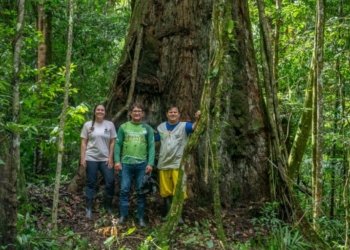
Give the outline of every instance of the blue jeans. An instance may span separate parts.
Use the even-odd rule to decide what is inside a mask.
[[[136,186],[137,200],[137,218],[140,219],[144,217],[145,205],[146,201],[145,196],[142,192],[142,186],[146,168],[147,164],[146,162],[138,164],[122,164],[122,169],[120,173],[120,212],[120,216],[126,217],[128,216],[129,200],[129,193],[133,179]]]
[[[86,161],[86,173],[87,177],[86,194],[87,199],[93,200],[91,199],[93,199],[96,192],[97,172],[100,171],[103,176],[105,184],[105,194],[107,198],[113,198],[114,192],[114,168],[108,168],[107,162],[105,161]]]

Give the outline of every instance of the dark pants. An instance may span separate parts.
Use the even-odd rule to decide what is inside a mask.
[[[145,205],[146,202],[145,195],[142,191],[142,186],[145,173],[145,168],[146,170],[147,163],[142,163],[138,164],[122,164],[122,169],[120,173],[120,184],[120,215],[124,217],[128,217],[129,199],[129,193],[133,179],[136,186],[137,200],[137,218],[140,219],[144,217]]]
[[[93,199],[96,192],[97,173],[98,171],[99,170],[103,176],[105,184],[105,196],[108,198],[112,198],[114,194],[114,168],[108,168],[107,162],[105,161],[86,161],[87,186],[86,187],[86,197],[91,200]]]

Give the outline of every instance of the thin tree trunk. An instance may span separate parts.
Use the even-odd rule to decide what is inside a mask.
[[[282,5],[281,1],[283,0],[276,0],[275,4],[276,8],[276,16],[274,32],[273,47],[273,73],[275,80],[276,84],[276,88],[278,91],[278,84],[279,76],[278,72],[279,54],[279,43],[280,31],[280,27],[282,22],[281,18],[282,12]]]
[[[41,34],[41,38],[38,45],[37,58],[37,67],[38,71],[37,80],[38,88],[37,90],[40,97],[41,94],[41,86],[44,80],[43,68],[46,66],[47,50],[46,42],[47,38],[47,22],[45,10],[45,0],[38,1],[37,10],[37,31]],[[43,169],[43,153],[42,142],[44,139],[44,134],[39,133],[36,139],[34,155],[34,162],[33,167],[35,173],[42,173]],[[38,107],[41,109],[41,106]]]
[[[274,49],[273,49],[271,29],[265,15],[265,11],[264,2],[261,0],[257,0],[258,7],[259,11],[259,17],[261,29],[262,41],[263,46],[262,47],[263,68],[264,82],[265,83],[266,105],[269,118],[271,122],[272,135],[273,145],[278,153],[277,158],[281,158],[283,162],[286,162],[287,156],[287,152],[283,134],[279,112],[277,92],[276,78],[278,59],[278,51],[275,50],[278,49],[278,40],[274,40]],[[278,35],[278,26],[274,32]]]
[[[37,31],[41,34],[41,38],[38,45],[37,59],[38,77],[37,79],[39,83],[40,82],[42,81],[43,75],[41,71],[39,70],[46,66],[47,58],[47,47],[46,42],[47,44],[47,19],[45,9],[45,0],[42,0],[38,2],[37,11],[38,15],[37,20]]]
[[[276,62],[277,51],[272,49],[272,41],[273,41],[269,24],[265,15],[265,11],[264,2],[261,0],[257,0],[257,2],[259,13],[259,18],[261,30],[262,43],[261,50],[263,70],[264,85],[264,89],[266,97],[266,111],[268,123],[271,131],[270,140],[270,164],[271,178],[273,185],[271,185],[271,192],[274,198],[280,200],[284,193],[283,189],[280,189],[281,185],[278,183],[276,184],[278,174],[274,172],[281,171],[286,166],[287,158],[287,151],[280,119],[278,103],[276,79],[275,75],[277,68]],[[278,41],[275,39],[275,49],[278,48]],[[277,170],[275,167],[277,164]]]
[[[298,124],[297,132],[296,132],[290,152],[288,158],[288,175],[291,180],[296,180],[302,160],[307,144],[308,140],[310,136],[312,120],[312,101],[313,91],[312,84],[314,81],[314,75],[315,55],[313,54],[311,62],[307,88],[305,92],[305,96],[302,114]]]
[[[334,109],[333,133],[336,134],[341,134],[342,130],[339,130],[339,123],[341,123],[343,118],[340,114],[339,110],[342,110],[342,101],[343,97],[342,95],[343,87],[342,78],[340,70],[339,60],[337,57],[336,61],[336,65],[335,65],[338,83],[335,100]],[[337,145],[336,139],[334,139],[333,142],[331,159],[332,157],[331,172],[331,184],[330,205],[330,209],[329,213],[330,219],[334,219],[335,214],[336,198],[335,200],[336,192],[336,172],[337,160],[338,156],[340,153],[338,148]]]
[[[210,91],[207,93],[214,98],[209,98],[209,103],[201,104],[206,106],[208,110],[212,110],[212,112],[208,114],[206,124],[210,126],[207,128],[208,132],[206,139],[209,145],[207,155],[208,153],[211,160],[211,171],[213,174],[212,186],[213,194],[213,204],[215,219],[217,230],[217,235],[222,244],[223,248],[227,248],[227,241],[224,228],[223,226],[220,187],[221,166],[222,162],[220,160],[222,147],[223,129],[221,113],[223,115],[224,109],[228,104],[225,97],[228,90],[228,85],[226,83],[232,78],[230,69],[232,60],[230,53],[230,51],[232,44],[234,29],[222,29],[222,27],[229,27],[232,23],[232,10],[233,6],[231,1],[221,0],[223,1],[215,1],[213,6],[212,23],[212,30],[210,40],[211,62],[209,66],[209,74],[212,76],[206,81],[209,81]]]
[[[315,51],[315,76],[313,86],[313,123],[312,122],[313,132],[312,140],[313,148],[313,194],[313,226],[316,231],[318,231],[318,220],[321,215],[322,191],[322,128],[323,124],[322,117],[323,108],[322,91],[322,82],[323,60],[324,34],[324,4],[323,0],[318,0],[317,3],[316,20]]]
[[[11,132],[11,145],[9,148],[9,152],[4,152],[7,148],[7,140],[5,137],[1,144],[2,150],[1,156],[4,154],[5,161],[4,164],[0,164],[2,169],[2,173],[0,179],[0,245],[8,247],[5,249],[15,249],[16,235],[17,209],[17,174],[20,169],[20,132],[15,130]],[[22,45],[23,35],[22,37],[24,22],[25,0],[20,0],[18,3],[18,13],[16,29],[16,35],[14,41],[13,68],[13,75],[12,106],[12,121],[15,125],[19,123],[20,103],[20,81],[21,57],[20,57]]]
[[[69,13],[68,14],[69,18],[68,23],[68,35],[67,48],[66,61],[65,78],[64,99],[62,111],[60,117],[59,129],[58,144],[57,166],[56,171],[55,185],[53,199],[52,216],[52,220],[53,228],[57,231],[57,220],[59,197],[60,180],[61,174],[62,164],[62,160],[64,152],[64,132],[66,116],[66,112],[68,107],[69,92],[70,78],[70,70],[72,49],[73,37],[73,18],[74,4],[74,0],[68,0],[68,9]]]
[[[348,164],[347,168],[347,172],[344,185],[343,188],[343,199],[345,214],[345,241],[344,248],[346,249],[350,249],[350,205],[349,198],[350,178],[350,168]],[[347,163],[349,163],[349,153],[348,149],[346,153],[347,157]]]

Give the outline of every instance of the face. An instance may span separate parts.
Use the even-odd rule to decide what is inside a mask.
[[[166,115],[169,123],[173,124],[178,123],[180,118],[180,114],[178,108],[174,107],[172,107],[172,108],[168,110]]]
[[[98,105],[95,110],[95,118],[98,120],[103,120],[105,116],[105,107],[102,105]]]
[[[131,118],[133,122],[141,122],[144,116],[144,113],[142,109],[138,107],[134,107],[130,113]]]

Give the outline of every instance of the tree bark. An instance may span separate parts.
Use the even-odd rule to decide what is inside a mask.
[[[345,243],[344,245],[345,249],[349,249],[350,247],[350,205],[349,198],[350,178],[350,168],[348,164],[347,169],[347,171],[343,188],[343,199],[345,214]],[[349,163],[349,152],[347,149],[346,155],[347,159],[347,163]]]
[[[6,160],[0,164],[2,168],[2,173],[0,179],[0,245],[7,246],[7,249],[15,249],[16,235],[17,209],[17,174],[20,168],[20,135],[18,130],[11,131],[10,141],[6,135],[1,135],[1,158]],[[20,73],[21,59],[20,55],[22,46],[23,35],[22,37],[24,22],[25,0],[20,0],[18,3],[18,14],[16,30],[16,35],[14,41],[13,68],[13,73],[12,108],[12,121],[16,126],[19,122],[20,102],[20,94],[19,90],[20,84]],[[7,145],[11,145],[8,148]]]
[[[321,174],[322,166],[322,128],[323,124],[322,117],[323,104],[322,95],[322,82],[323,60],[324,38],[324,4],[323,0],[317,0],[316,20],[315,45],[314,44],[315,56],[315,69],[314,71],[315,75],[313,85],[313,115],[312,124],[313,134],[312,138],[313,158],[313,169],[312,173],[313,187],[313,228],[317,231],[319,227],[318,224],[318,220],[321,215],[322,191],[322,172]]]
[[[38,89],[39,97],[41,93],[41,85],[43,84],[44,78],[43,70],[46,65],[47,57],[47,48],[46,44],[47,38],[47,20],[45,10],[45,0],[40,0],[37,5],[37,32],[41,34],[40,40],[38,45],[37,58],[37,71],[38,69],[37,81]],[[44,135],[38,133],[36,140],[34,155],[33,169],[35,173],[42,173],[44,164],[44,159],[42,146],[42,142],[44,139]],[[39,105],[39,110],[41,107]]]
[[[302,115],[299,121],[297,131],[294,137],[293,143],[288,157],[288,175],[292,180],[296,180],[302,160],[307,144],[308,140],[310,136],[312,120],[312,101],[313,91],[312,84],[314,80],[314,73],[315,55],[312,56],[308,81],[308,85],[305,91],[305,96]]]
[[[69,18],[68,23],[68,32],[67,49],[66,60],[65,75],[65,79],[64,98],[62,111],[60,117],[58,143],[57,167],[56,169],[55,184],[53,199],[52,216],[52,222],[54,230],[57,230],[57,219],[59,198],[59,194],[60,182],[62,166],[62,160],[64,152],[64,130],[65,126],[66,114],[68,107],[69,103],[68,102],[69,97],[70,75],[71,57],[72,53],[73,35],[73,18],[74,4],[74,0],[68,0],[68,9],[69,13],[68,14]]]
[[[343,87],[342,74],[340,71],[340,65],[338,57],[336,60],[335,68],[338,82],[337,85],[334,108],[333,133],[336,134],[342,134],[341,128],[339,130],[339,124],[342,128],[343,115],[339,111],[344,109],[342,101],[343,99]],[[336,197],[336,176],[337,160],[338,156],[343,154],[344,150],[337,147],[336,139],[334,139],[332,143],[333,143],[331,154],[332,161],[331,162],[331,177],[330,190],[331,188],[330,195],[330,206],[329,215],[330,219],[334,219],[335,215]]]

